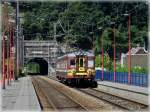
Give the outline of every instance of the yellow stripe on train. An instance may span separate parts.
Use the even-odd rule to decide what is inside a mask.
[[[76,75],[87,75],[87,73],[85,72],[83,73],[76,73]]]

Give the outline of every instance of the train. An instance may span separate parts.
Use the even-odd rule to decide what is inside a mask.
[[[88,51],[78,50],[80,51],[76,51],[65,54],[57,58],[56,65],[56,76],[59,81],[69,85],[79,85],[83,83],[84,82],[90,86],[91,87],[97,87],[97,81],[95,81],[95,57],[92,51]]]

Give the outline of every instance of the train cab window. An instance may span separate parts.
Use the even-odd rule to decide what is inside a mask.
[[[81,57],[80,62],[80,67],[83,67],[83,59]]]
[[[70,65],[71,67],[75,67],[75,59],[71,59],[70,61]]]

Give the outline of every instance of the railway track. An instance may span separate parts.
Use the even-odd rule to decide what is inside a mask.
[[[86,109],[79,104],[66,95],[61,92],[52,85],[47,81],[41,78],[36,76],[36,77],[33,76],[32,78],[33,84],[35,88],[38,98],[40,102],[40,104],[42,108],[42,110],[56,110],[60,111],[58,110],[64,111],[68,110],[75,111],[82,111]]]
[[[135,93],[143,95],[148,96],[148,94],[140,92],[132,91],[134,90],[129,90],[117,87],[115,87],[107,85],[101,84],[97,84],[104,87],[106,87],[116,89],[125,91]]]
[[[107,104],[108,103],[113,106],[118,108],[119,109],[123,110],[138,111],[146,111],[148,110],[148,106],[137,102],[131,101],[127,99],[117,96],[107,93],[106,93],[102,91],[91,88],[77,88],[75,89],[81,92],[97,99],[103,101]],[[51,79],[57,81],[58,81],[57,79],[53,78]]]
[[[103,100],[111,104],[119,107],[126,110],[135,111],[145,111],[149,108],[147,107],[149,106],[142,104],[132,101],[128,100],[124,98],[117,96],[111,94],[96,90],[92,88],[81,89],[81,88],[79,89],[78,87],[78,90],[84,93],[92,96],[98,99]]]

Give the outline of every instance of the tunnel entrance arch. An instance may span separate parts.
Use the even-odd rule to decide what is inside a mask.
[[[30,59],[27,63],[27,65],[31,63],[37,63],[39,66],[39,71],[36,73],[29,73],[32,75],[33,74],[44,75],[48,75],[48,62],[43,58],[34,58]]]

